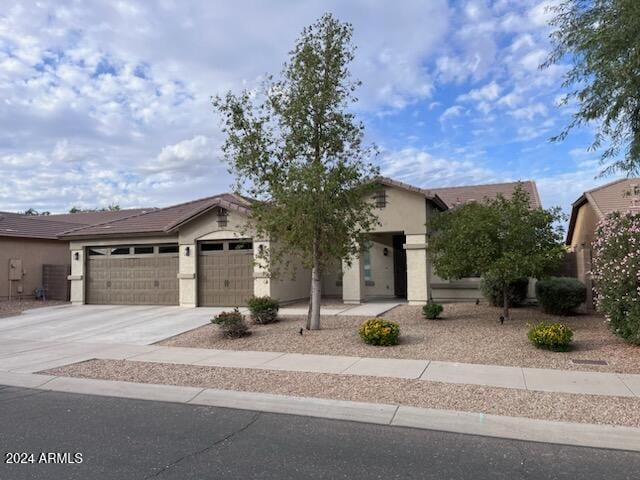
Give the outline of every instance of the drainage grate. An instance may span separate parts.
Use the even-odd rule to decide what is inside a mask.
[[[585,365],[608,365],[607,361],[602,360],[598,360],[578,359],[571,359],[572,363],[576,364]]]

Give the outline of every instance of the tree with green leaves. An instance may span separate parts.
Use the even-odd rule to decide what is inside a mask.
[[[560,222],[564,217],[559,208],[546,209],[532,208],[528,194],[519,183],[510,199],[501,195],[483,202],[470,202],[435,215],[428,226],[432,233],[429,239],[429,251],[435,272],[444,278],[457,279],[479,274],[498,285],[503,293],[504,320],[509,320],[509,284],[523,277],[539,277],[559,265],[564,255],[563,232]]]
[[[356,118],[350,107],[356,101],[355,92],[360,83],[351,78],[349,64],[353,61],[355,49],[352,43],[353,26],[339,21],[330,14],[326,14],[316,22],[303,30],[278,80],[269,77],[258,92],[245,91],[238,95],[231,93],[213,99],[214,108],[221,114],[225,141],[223,151],[237,180],[235,190],[257,200],[253,205],[248,224],[257,237],[269,239],[269,248],[257,254],[271,274],[276,276],[289,257],[297,257],[311,272],[310,306],[307,322],[307,329],[320,329],[321,277],[326,268],[340,259],[348,263],[366,247],[366,234],[378,223],[371,200],[378,171],[369,161],[375,153],[375,147],[363,145],[364,126]]]
[[[121,207],[116,204],[111,204],[106,207],[98,208],[84,208],[73,206],[69,211],[69,213],[86,213],[97,212],[116,211],[120,211]]]
[[[23,215],[32,216],[49,216],[51,212],[47,211],[39,211],[33,208],[30,208],[23,212]]]
[[[640,173],[640,0],[565,0],[550,10],[555,14],[551,24],[555,29],[551,35],[554,48],[542,68],[556,64],[568,57],[573,65],[565,74],[563,86],[570,89],[562,103],[577,102],[577,110],[567,128],[551,140],[563,140],[574,127],[593,123],[598,126],[591,149],[605,147],[601,159],[603,163],[613,162],[601,173],[625,172],[630,175]]]

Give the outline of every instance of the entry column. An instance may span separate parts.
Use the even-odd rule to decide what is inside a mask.
[[[427,251],[427,236],[424,234],[406,234],[406,242],[404,246],[406,251],[407,271],[407,300],[410,305],[423,305],[427,303],[429,298],[429,275]]]
[[[348,304],[360,304],[364,300],[365,294],[364,265],[361,256],[357,256],[353,258],[350,267],[344,260],[342,263],[342,269],[343,275],[342,279],[343,303]]]

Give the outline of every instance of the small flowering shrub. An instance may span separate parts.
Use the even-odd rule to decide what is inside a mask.
[[[422,311],[423,315],[425,319],[433,320],[438,318],[438,316],[443,312],[443,306],[440,304],[430,302],[423,306]]]
[[[543,348],[554,351],[568,351],[573,335],[573,333],[569,327],[561,323],[554,323],[552,324],[541,322],[529,330],[528,334],[528,338],[537,348]]]
[[[373,318],[363,323],[359,329],[359,333],[364,342],[372,345],[383,346],[391,346],[397,344],[400,331],[399,325],[393,322],[387,321],[381,318]]]
[[[240,338],[251,334],[245,321],[243,316],[238,309],[235,309],[231,312],[222,312],[212,319],[211,323],[219,325],[222,335],[228,338]]]
[[[594,284],[596,305],[605,316],[613,332],[631,343],[640,344],[640,213],[615,213],[608,216],[598,224],[593,244],[592,277]]]

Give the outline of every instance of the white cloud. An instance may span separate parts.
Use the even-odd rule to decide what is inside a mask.
[[[457,117],[464,111],[463,107],[459,105],[455,105],[448,108],[440,115],[439,120],[442,123]]]
[[[479,102],[484,101],[492,101],[497,99],[500,94],[501,88],[494,80],[480,88],[474,89],[465,94],[459,96],[457,101],[475,101]]]

